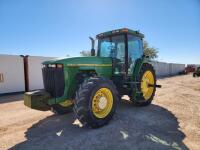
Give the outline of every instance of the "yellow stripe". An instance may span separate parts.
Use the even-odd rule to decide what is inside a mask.
[[[85,66],[92,67],[90,66],[95,67],[109,67],[113,65],[111,64],[67,64],[66,66],[74,67],[81,66]]]

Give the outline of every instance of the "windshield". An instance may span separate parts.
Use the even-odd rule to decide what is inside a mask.
[[[108,57],[117,58],[122,56],[123,55],[124,57],[125,47],[125,36],[123,35],[119,35],[117,36],[109,37],[101,39],[99,39],[98,44],[98,56],[103,57]]]

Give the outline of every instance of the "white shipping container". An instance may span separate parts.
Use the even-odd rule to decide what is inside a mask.
[[[43,62],[47,60],[53,59],[52,57],[48,57],[34,56],[29,56],[28,59],[28,66],[29,82],[29,89],[30,91],[39,89],[43,89],[44,88],[42,74],[42,64],[41,66],[42,62]]]
[[[0,94],[4,93],[19,92],[23,91],[25,90],[24,85],[24,71],[23,58],[19,56],[9,55],[4,55],[0,54],[0,72],[1,76],[0,87]]]

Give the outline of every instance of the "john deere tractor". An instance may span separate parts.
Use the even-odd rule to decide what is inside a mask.
[[[90,38],[92,42],[91,57],[77,57],[51,60],[43,62],[43,67],[42,69],[44,86],[44,90],[30,92],[26,92],[24,96],[24,104],[32,109],[43,110],[43,111],[52,109],[55,112],[59,114],[63,114],[73,110],[75,114],[83,126],[98,128],[108,123],[112,118],[115,112],[117,101],[124,95],[128,95],[133,104],[137,106],[146,106],[151,104],[157,87],[161,87],[156,84],[156,78],[155,71],[148,58],[143,54],[143,41],[144,35],[136,31],[125,28],[97,34],[96,38],[98,41],[98,47],[96,51],[94,48],[94,39]]]

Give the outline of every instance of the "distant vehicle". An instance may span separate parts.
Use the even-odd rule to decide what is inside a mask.
[[[191,72],[195,72],[195,65],[187,65],[187,67],[185,69],[186,74]]]
[[[193,77],[199,77],[200,75],[200,67],[197,67],[196,71],[193,73]]]
[[[195,72],[195,67],[196,69],[195,65],[187,65],[183,71],[179,72],[180,75],[186,74],[190,73]]]

